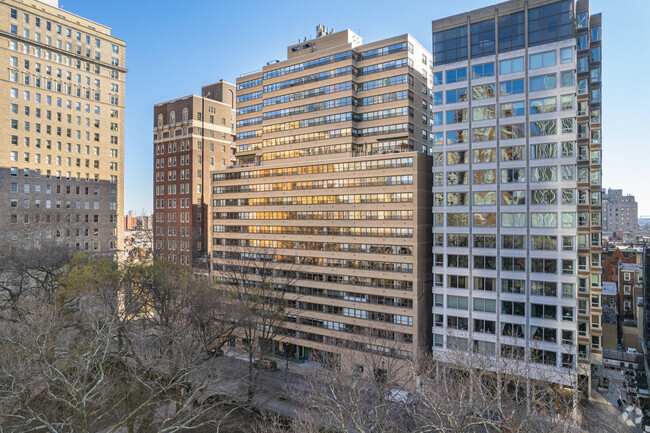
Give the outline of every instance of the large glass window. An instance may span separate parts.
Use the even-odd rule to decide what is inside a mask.
[[[599,47],[595,47],[597,48],[592,48],[591,53],[591,62],[597,62],[601,61],[601,48]]]
[[[520,12],[499,18],[498,25],[499,52],[506,52],[522,48],[524,47],[525,31],[525,21],[524,12]]]
[[[569,48],[564,48],[560,50],[561,64],[567,63],[571,63],[573,60],[573,54],[574,50],[573,47],[567,47]]]
[[[523,102],[504,103],[500,105],[501,117],[510,117],[521,116],[525,114],[525,103]]]
[[[540,76],[532,77],[530,79],[530,92],[540,91],[544,90],[555,89],[557,85],[557,81],[556,74],[554,73]]]
[[[456,131],[447,131],[446,136],[447,134],[447,144],[451,144],[466,143],[468,142],[468,130],[458,130]]]
[[[573,4],[573,0],[564,0],[559,2],[528,10],[528,40],[529,46],[533,46],[569,38],[573,36],[573,21],[574,17]]]
[[[457,61],[467,59],[468,55],[467,26],[461,26],[456,28],[434,33],[433,36],[433,57],[434,65],[438,65]]]
[[[554,119],[552,120],[533,122],[530,123],[530,133],[531,137],[550,135],[553,135],[557,133],[557,129],[556,120]]]
[[[500,128],[500,139],[509,139],[520,138],[525,137],[525,126],[522,122],[522,124],[518,124],[502,125]]]
[[[586,13],[580,13],[578,16],[577,23],[577,27],[578,29],[585,28],[588,26],[588,14]]]
[[[494,76],[494,63],[490,62],[492,63],[488,63],[477,65],[472,66],[472,79],[474,79],[486,77],[490,77]]]
[[[451,70],[446,71],[446,83],[448,84],[457,82],[466,81],[467,79],[467,68],[462,68]]]
[[[499,70],[500,74],[507,74],[516,72],[520,72],[524,70],[524,58],[522,57],[512,59],[502,60],[499,63]]]
[[[600,41],[601,37],[601,27],[593,27],[591,30],[591,39],[593,42]]]
[[[540,144],[535,144],[531,146],[530,155],[531,159],[540,159],[557,158],[557,143],[542,143]]]
[[[569,71],[562,71],[560,74],[561,80],[560,86],[563,87],[570,87],[575,85],[574,76],[575,78],[575,71],[571,70]]]
[[[547,52],[529,55],[529,69],[535,69],[552,66],[556,65],[556,52],[554,51]]]
[[[476,100],[495,97],[495,88],[494,84],[485,84],[487,85],[472,86],[472,100]]]
[[[470,28],[471,38],[471,57],[473,58],[487,55],[494,54],[495,50],[495,31],[494,20],[488,20],[483,22],[471,24]]]
[[[530,101],[530,114],[534,114],[551,112],[555,112],[557,107],[556,101],[556,97],[554,95],[553,97],[547,98],[535,99]]]
[[[467,101],[467,88],[461,88],[463,89],[448,90],[446,93],[446,102],[447,104],[465,101]]]
[[[504,82],[500,83],[500,92],[501,96],[506,96],[514,94],[519,94],[524,93],[524,80],[522,79],[520,80],[516,80]]]
[[[463,108],[465,109],[452,110],[446,111],[446,123],[448,124],[468,122],[468,108]]]
[[[473,110],[473,120],[477,121],[491,119],[495,118],[495,105],[486,105],[488,106],[474,107]]]

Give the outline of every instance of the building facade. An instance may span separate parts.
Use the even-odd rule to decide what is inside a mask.
[[[137,224],[137,218],[138,217],[127,214],[124,218],[124,230],[130,231],[135,229]]]
[[[4,239],[13,247],[39,246],[54,241],[73,249],[115,253],[122,249],[123,237],[124,122],[125,42],[112,36],[110,28],[58,8],[57,1],[29,2],[2,0],[0,4],[0,37],[3,41],[0,51],[0,64],[6,75],[0,82],[3,104],[0,114],[1,135],[0,172],[3,187],[0,196],[0,218],[5,224]]]
[[[636,264],[641,263],[643,254],[635,249],[621,249],[618,247],[610,247],[608,248],[603,248],[602,259],[602,282],[618,282],[619,278],[619,266],[624,263]]]
[[[631,320],[636,322],[639,318],[637,308],[636,308],[640,297],[642,306],[643,300],[643,265],[634,263],[621,263],[619,267],[618,292],[618,314],[625,320]]]
[[[621,231],[626,233],[639,231],[638,210],[638,204],[633,195],[623,195],[622,189],[610,189],[602,191],[603,221],[603,231],[608,232]]]
[[[153,221],[155,257],[170,260],[181,265],[196,266],[207,264],[208,242],[208,207],[210,196],[210,171],[225,168],[231,164],[234,129],[235,85],[222,81],[202,88],[202,96],[192,95],[154,105],[154,210]]]
[[[526,362],[526,372],[568,384],[575,369],[588,382],[592,364],[601,360],[601,185],[601,15],[590,15],[588,0],[513,0],[433,22],[434,136],[434,229],[434,303],[433,352],[442,357],[454,350],[473,350],[504,361]]]
[[[332,33],[319,26],[317,38],[287,47],[287,60],[264,66],[262,70],[237,79],[237,163],[229,169],[212,173],[212,241],[214,276],[220,282],[239,259],[272,260],[280,272],[290,273],[291,287],[279,284],[277,288],[297,295],[289,301],[289,318],[273,347],[276,354],[288,353],[300,360],[320,355],[337,357],[347,349],[367,350],[398,358],[410,358],[429,348],[431,335],[430,292],[431,229],[430,225],[431,185],[430,129],[432,102],[430,91],[431,54],[408,34],[368,44],[350,30]]]

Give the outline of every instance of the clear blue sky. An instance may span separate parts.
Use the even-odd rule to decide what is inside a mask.
[[[153,104],[200,91],[200,86],[224,79],[233,83],[237,76],[260,68],[269,60],[286,58],[286,46],[297,42],[299,38],[315,36],[315,26],[321,23],[336,30],[351,29],[370,42],[409,32],[431,50],[431,20],[498,3],[491,0],[330,0],[326,1],[246,0],[59,0],[64,9],[111,27],[113,35],[127,42],[127,62],[125,154],[125,210],[152,213],[152,146]],[[603,158],[604,164],[603,185],[634,194],[639,204],[640,215],[650,215],[650,145],[643,131],[650,121],[650,86],[642,84],[650,68],[650,57],[647,52],[650,41],[650,2],[646,0],[591,0],[592,13],[603,12]]]

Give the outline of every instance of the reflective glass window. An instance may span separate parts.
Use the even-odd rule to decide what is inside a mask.
[[[494,20],[487,20],[487,21],[471,24],[470,28],[471,38],[471,57],[473,58],[493,54],[495,53],[495,31]]]
[[[524,12],[520,12],[499,18],[498,24],[499,52],[505,52],[523,48],[525,41],[525,21]]]
[[[528,10],[528,40],[529,46],[533,46],[569,38],[573,36],[573,27],[574,13],[573,8],[574,4],[573,0],[564,0],[559,2]]]

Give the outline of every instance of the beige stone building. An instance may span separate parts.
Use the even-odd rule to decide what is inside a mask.
[[[287,60],[265,65],[262,70],[237,79],[237,162],[233,167],[212,173],[212,251],[214,276],[219,282],[239,260],[274,260],[273,269],[288,276],[289,285],[277,282],[275,289],[291,292],[288,320],[273,346],[274,352],[302,360],[320,356],[337,359],[346,350],[365,350],[397,358],[413,358],[420,350],[430,350],[431,326],[431,201],[430,112],[432,108],[429,52],[408,34],[368,44],[350,30],[332,33],[319,26],[317,38],[287,47]]]
[[[123,202],[125,55],[125,42],[112,36],[110,28],[58,8],[57,2],[0,0],[0,66],[4,72],[0,81],[1,106],[0,111],[0,176],[2,183],[0,198],[0,215],[6,239],[14,247],[38,245],[54,240],[71,248],[99,252],[116,252],[122,248]]]
[[[192,95],[155,105],[154,110],[154,210],[153,223],[155,256],[185,265],[199,267],[207,264],[206,257],[208,241],[208,205],[210,198],[210,171],[230,166],[233,153],[235,86],[223,81],[202,88],[201,96]]]

